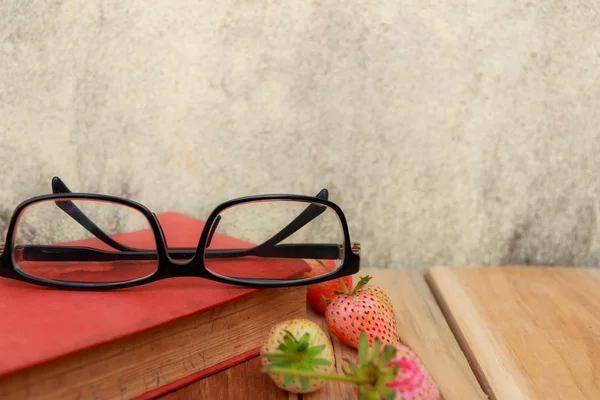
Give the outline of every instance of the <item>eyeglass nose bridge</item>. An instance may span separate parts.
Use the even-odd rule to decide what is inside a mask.
[[[167,240],[167,236],[165,234],[162,226],[156,214],[152,213],[153,218],[155,223],[158,228],[158,236],[159,237],[155,238],[161,242],[162,246],[157,247],[157,254],[161,257],[165,257],[166,259],[170,258],[169,255],[169,248]],[[172,262],[174,260],[169,260]]]

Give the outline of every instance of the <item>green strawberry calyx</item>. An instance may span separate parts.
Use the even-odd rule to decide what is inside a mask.
[[[334,291],[334,295],[341,295],[343,294],[353,296],[357,293],[357,291],[363,288],[372,278],[371,276],[364,276],[366,277],[361,277],[359,281],[351,291],[349,291],[347,286],[341,278],[337,278],[337,282],[338,281],[343,291]],[[315,259],[318,263],[322,265],[327,271],[332,272],[332,270],[323,262],[319,259]],[[321,293],[321,297],[327,305],[332,301],[329,299],[322,294]]]
[[[284,329],[285,334],[282,343],[277,347],[280,352],[274,353],[263,353],[262,356],[269,359],[270,363],[266,367],[268,372],[272,372],[270,368],[282,368],[292,373],[286,373],[284,377],[284,386],[288,385],[294,380],[294,376],[298,376],[301,384],[304,390],[308,390],[309,377],[297,374],[301,372],[316,372],[313,366],[322,365],[329,365],[331,362],[323,358],[317,357],[326,347],[325,344],[310,346],[310,335],[307,331],[298,339],[289,331]]]
[[[334,290],[334,294],[339,295],[345,294],[346,295],[352,296],[356,295],[358,291],[368,284],[368,283],[372,278],[373,277],[366,275],[368,276],[362,277],[360,279],[352,290],[350,292],[344,285],[343,290],[343,292],[335,291]]]
[[[395,390],[388,386],[397,377],[400,366],[397,364],[389,364],[396,354],[396,349],[393,345],[389,344],[384,345],[378,337],[374,339],[372,347],[369,348],[367,335],[365,331],[361,331],[358,349],[358,364],[349,359],[345,359],[349,370],[342,368],[345,376],[354,376],[360,378],[369,378],[369,382],[358,385],[358,393],[360,399],[394,399],[396,394]]]
[[[271,364],[264,367],[262,372],[282,374],[293,379],[294,376],[307,379],[312,378],[347,382],[357,384],[360,400],[381,399],[393,399],[397,392],[388,385],[398,376],[399,365],[391,362],[396,353],[396,348],[390,344],[383,344],[379,338],[375,338],[373,345],[369,349],[367,333],[361,331],[358,350],[358,363],[348,359],[344,359],[348,367],[342,367],[343,374],[327,374],[305,369],[293,369],[289,367]]]

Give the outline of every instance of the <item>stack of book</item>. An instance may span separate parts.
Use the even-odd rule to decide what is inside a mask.
[[[197,380],[258,355],[262,341],[273,324],[286,319],[306,317],[306,293],[304,287],[275,289],[254,289],[219,283],[200,278],[186,277],[169,279],[137,287],[103,292],[69,291],[42,287],[0,278],[0,399],[145,399],[156,398]],[[171,247],[196,247],[203,226],[203,221],[178,213],[169,212],[157,215]]]

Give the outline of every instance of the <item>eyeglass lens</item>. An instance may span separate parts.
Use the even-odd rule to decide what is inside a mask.
[[[158,257],[156,251],[156,242],[148,220],[141,212],[133,208],[117,203],[87,199],[61,199],[40,201],[27,206],[18,217],[13,244],[13,255],[17,268],[32,277],[67,282],[104,283],[126,281],[142,278],[152,274],[158,269]]]
[[[214,232],[204,254],[205,265],[210,272],[227,277],[246,279],[267,279],[271,280],[298,279],[321,276],[335,271],[341,266],[344,241],[343,229],[338,216],[333,209],[323,205],[304,201],[280,200],[246,202],[224,209],[211,227]]]

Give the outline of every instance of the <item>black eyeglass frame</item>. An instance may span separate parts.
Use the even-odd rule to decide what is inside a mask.
[[[161,226],[156,215],[145,206],[135,201],[115,196],[92,193],[71,192],[40,195],[23,201],[14,210],[9,225],[4,248],[0,247],[0,276],[7,278],[43,286],[64,289],[91,290],[102,290],[127,288],[176,277],[197,277],[223,283],[253,288],[280,288],[301,286],[319,283],[358,273],[360,268],[360,243],[351,242],[346,218],[340,207],[333,202],[319,197],[295,194],[274,194],[254,195],[237,198],[221,203],[210,214],[204,225],[195,253],[190,259],[182,262],[174,260],[169,256],[166,240]],[[38,202],[49,200],[87,200],[106,201],[130,207],[142,213],[150,224],[155,239],[158,265],[155,272],[145,277],[119,282],[66,282],[36,277],[19,270],[13,257],[13,240],[18,220],[25,208]],[[309,278],[278,280],[237,278],[224,276],[211,272],[205,265],[206,244],[213,224],[221,212],[230,207],[249,202],[268,201],[272,200],[299,201],[326,206],[336,213],[340,221],[344,237],[342,263],[335,272]]]

